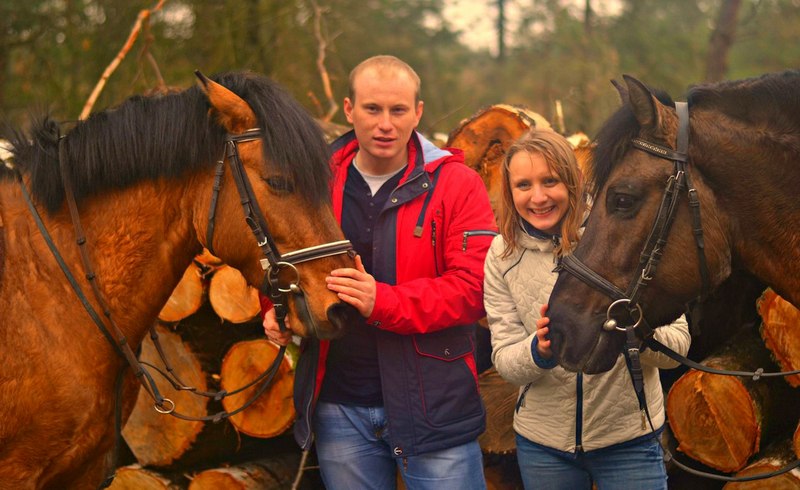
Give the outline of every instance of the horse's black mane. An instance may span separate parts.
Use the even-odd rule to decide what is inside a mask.
[[[194,86],[184,91],[152,96],[132,96],[117,107],[94,114],[67,133],[65,143],[67,162],[77,200],[106,190],[123,188],[145,179],[175,178],[216,162],[222,155],[226,131],[208,115],[210,105],[199,87]],[[329,168],[327,162],[329,153],[320,128],[299,104],[275,83],[264,77],[246,72],[232,72],[213,77],[216,81],[243,98],[253,110],[263,133],[265,157],[281,172],[293,176],[295,187],[310,201],[315,204],[328,199]],[[52,212],[60,208],[64,198],[58,159],[59,124],[47,115],[35,121],[29,135],[17,130],[11,137],[15,164],[22,172],[30,175],[31,190],[36,200]],[[3,171],[0,176],[7,177],[11,172]]]
[[[754,78],[693,86],[688,92],[687,99],[690,108],[714,108],[729,117],[764,127],[794,127],[796,132],[800,124],[800,71],[788,71],[780,73],[768,74]],[[596,137],[597,146],[594,154],[592,192],[596,194],[605,184],[612,170],[630,146],[630,140],[638,134],[640,127],[628,102],[624,101],[623,105],[606,121]],[[672,98],[663,91],[651,90],[659,101],[668,106],[674,105]]]

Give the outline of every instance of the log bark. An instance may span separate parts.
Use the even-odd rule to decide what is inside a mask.
[[[479,173],[489,194],[490,201],[496,217],[501,199],[502,184],[500,168],[505,154],[512,143],[532,127],[550,128],[549,122],[540,115],[523,107],[499,104],[484,109],[464,121],[449,135],[446,146],[463,149],[465,156],[465,164],[474,169]]]
[[[667,397],[667,414],[673,434],[679,443],[678,450],[709,467],[728,473],[740,470],[759,449],[762,438],[766,441],[787,430],[787,413],[796,414],[798,405],[797,395],[780,378],[763,378],[757,382],[751,379],[711,374],[690,370],[674,383]],[[766,370],[777,370],[754,328],[746,328],[736,335],[718,351],[703,362],[706,366],[730,370],[749,371],[762,367]]]
[[[486,422],[486,430],[479,437],[479,443],[483,451],[490,454],[508,454],[515,452],[515,433],[512,425],[516,401],[520,388],[507,382],[498,374],[494,366],[479,376],[480,393],[487,411]]]
[[[768,473],[778,470],[791,463],[796,459],[792,446],[792,442],[788,437],[771,445],[763,451],[755,461],[736,474],[737,477],[744,476],[750,476]],[[722,489],[727,490],[800,490],[800,469],[796,468],[786,473],[766,479],[747,482],[729,482]]]
[[[139,463],[146,466],[167,466],[181,457],[192,445],[203,428],[203,422],[185,421],[169,415],[159,413],[153,407],[153,400],[145,390],[140,390],[135,407],[122,432],[123,437]],[[166,356],[178,377],[186,383],[201,390],[207,390],[206,374],[194,353],[182,340],[180,336],[166,327],[159,324],[157,331]],[[162,395],[174,402],[177,411],[191,416],[205,416],[207,410],[208,398],[196,396],[186,391],[177,391],[164,379],[154,371],[150,370]],[[143,343],[139,360],[161,367],[163,364],[149,335]]]
[[[229,420],[237,430],[250,436],[261,438],[268,438],[283,434],[292,424],[296,416],[293,401],[294,372],[288,359],[284,357],[275,376],[266,391],[251,405],[245,410],[232,416]],[[223,360],[220,374],[222,387],[230,391],[245,385],[255,379],[273,363],[279,351],[279,347],[264,338],[236,343],[229,350]],[[240,393],[224,398],[223,405],[227,411],[232,411],[243,405],[251,398],[258,388],[258,384]]]
[[[800,310],[768,288],[757,302],[758,312],[762,319],[761,328],[761,335],[767,348],[771,351],[781,370],[788,371],[800,369]],[[786,377],[787,382],[793,387],[800,387],[800,374]]]
[[[239,271],[226,265],[222,265],[215,270],[210,282],[208,296],[213,309],[221,319],[234,323],[243,323],[251,320],[257,316],[260,311],[260,306],[257,290],[249,285]]]
[[[117,468],[114,479],[109,488],[111,490],[180,490],[180,485],[172,483],[167,477],[154,471],[142,468],[139,464]]]
[[[299,454],[291,453],[268,459],[263,459],[234,466],[209,469],[196,474],[192,479],[188,490],[216,490],[220,489],[231,490],[280,490],[291,488],[299,463]]]
[[[201,271],[194,262],[185,271],[181,280],[172,293],[167,302],[158,315],[159,320],[166,322],[176,322],[181,320],[196,312],[205,300],[206,288],[206,284],[203,279]]]

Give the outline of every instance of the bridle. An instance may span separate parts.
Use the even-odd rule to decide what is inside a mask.
[[[662,257],[675,216],[681,194],[686,188],[692,219],[692,230],[697,250],[701,283],[701,291],[697,300],[701,301],[708,296],[710,285],[698,195],[687,172],[689,133],[689,111],[687,102],[676,102],[675,107],[678,118],[678,130],[676,140],[676,150],[638,138],[631,138],[633,148],[673,162],[673,171],[668,179],[655,220],[640,255],[639,263],[627,291],[623,291],[608,280],[601,276],[572,254],[562,257],[556,269],[571,274],[586,284],[613,299],[607,310],[603,329],[608,332],[621,331],[626,333],[626,343],[623,351],[639,404],[639,408],[646,417],[651,429],[655,433],[645,398],[644,381],[640,360],[640,344],[635,332],[638,328],[641,339],[652,349],[663,353],[674,360],[691,368],[714,374],[747,377],[757,380],[763,378],[800,374],[800,370],[777,372],[764,372],[763,367],[751,372],[722,370],[708,367],[686,358],[655,339],[653,329],[646,321],[639,301],[643,292],[655,275],[657,267]],[[681,463],[662,445],[666,458],[688,473],[721,481],[740,482],[764,479],[779,475],[800,467],[800,459],[772,472],[742,477],[731,477],[697,470]],[[615,308],[625,308],[630,318],[635,320],[632,325],[623,326],[613,315]]]
[[[302,249],[281,255],[278,251],[263,215],[259,207],[239,156],[238,143],[258,140],[261,136],[260,128],[252,128],[235,135],[229,134],[225,142],[225,157],[217,161],[206,233],[206,248],[214,255],[213,243],[216,209],[225,167],[223,162],[228,161],[241,201],[246,223],[250,228],[264,257],[259,261],[265,273],[260,289],[263,295],[269,297],[275,308],[276,316],[281,329],[285,331],[285,319],[288,313],[288,299],[290,294],[294,295],[295,304],[309,310],[300,282],[300,275],[295,265],[304,262],[342,254],[353,255],[353,247],[349,240],[336,241]],[[291,279],[286,285],[281,282],[282,271],[290,271]],[[315,334],[318,330],[316,325],[312,323],[309,327]],[[313,319],[309,312],[306,318]]]
[[[58,157],[66,201],[70,212],[85,273],[98,304],[108,322],[108,327],[86,296],[55,244],[35,206],[18,169],[14,169],[29,210],[53,256],[89,315],[117,354],[125,359],[146,392],[154,399],[154,410],[185,420],[219,422],[248,408],[268,387],[282,362],[286,347],[282,345],[271,366],[255,379],[244,386],[231,391],[206,392],[184,384],[175,374],[165,356],[154,327],[150,329],[150,335],[165,366],[165,371],[147,363],[140,362],[114,320],[99,288],[86,246],[86,237],[80,221],[77,205],[67,169],[65,137],[60,136]],[[354,255],[353,247],[347,239],[309,247],[281,255],[278,251],[256,199],[238,152],[238,143],[255,140],[261,137],[260,128],[251,128],[240,134],[230,134],[226,136],[224,156],[216,164],[206,237],[208,250],[213,253],[212,244],[217,203],[221,187],[225,160],[229,162],[243,208],[246,222],[252,231],[263,256],[260,263],[265,272],[260,291],[271,300],[275,308],[276,318],[282,331],[286,330],[285,319],[288,314],[288,301],[291,294],[298,309],[308,307],[301,285],[301,276],[295,264],[343,254]],[[176,411],[175,402],[162,396],[152,376],[145,365],[157,371],[176,389],[219,400],[227,396],[239,393],[259,383],[254,395],[237,409],[199,417],[187,415]],[[115,465],[121,445],[121,397],[125,367],[117,375],[115,416],[116,438],[113,454]],[[282,283],[282,270],[291,270],[291,279]],[[114,477],[112,473],[99,488],[109,487]],[[309,311],[305,318],[313,319]]]
[[[627,327],[621,327],[619,321],[613,317],[613,308],[626,307],[631,317],[637,319],[632,327],[642,329],[641,336],[646,339],[652,337],[653,331],[643,318],[643,314],[639,301],[643,292],[653,278],[662,257],[677,211],[682,191],[686,188],[693,222],[693,233],[698,254],[701,283],[701,291],[700,298],[706,298],[710,289],[708,269],[703,236],[698,195],[686,170],[688,155],[689,123],[688,105],[683,101],[675,104],[679,120],[676,150],[638,138],[633,138],[630,143],[637,149],[673,162],[673,171],[668,179],[661,202],[652,227],[640,255],[639,263],[627,291],[623,291],[615,285],[598,274],[572,254],[564,256],[560,261],[557,270],[568,272],[588,285],[602,292],[614,300],[607,310],[603,329],[607,331],[625,331]]]

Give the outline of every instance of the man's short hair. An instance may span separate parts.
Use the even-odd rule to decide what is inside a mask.
[[[350,72],[349,79],[349,97],[351,101],[355,102],[355,95],[354,82],[356,77],[362,72],[367,69],[374,69],[380,72],[404,72],[415,83],[415,103],[420,102],[421,82],[419,77],[412,67],[405,62],[394,56],[388,55],[376,55],[365,60],[360,63]]]

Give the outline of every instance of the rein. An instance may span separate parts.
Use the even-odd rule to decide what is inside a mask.
[[[688,367],[713,374],[746,377],[756,380],[763,378],[800,374],[800,370],[777,372],[765,372],[762,367],[753,372],[721,370],[705,366],[679,354],[655,339],[653,330],[644,319],[643,311],[639,301],[642,293],[654,276],[674,221],[681,192],[686,189],[692,217],[692,230],[697,250],[701,283],[701,291],[697,301],[702,301],[710,292],[710,285],[697,190],[693,187],[686,167],[688,162],[689,120],[688,103],[676,101],[675,106],[679,121],[675,150],[638,138],[632,138],[631,143],[636,149],[673,162],[673,172],[668,179],[661,202],[652,227],[641,253],[638,267],[627,291],[623,291],[615,285],[594,271],[579,259],[571,254],[560,259],[556,271],[569,273],[591,287],[603,293],[614,300],[607,309],[603,330],[625,332],[626,340],[623,352],[642,415],[642,429],[646,429],[645,421],[649,423],[651,431],[655,433],[645,398],[644,379],[640,361],[640,343],[635,332],[639,327],[641,337],[647,346]],[[694,475],[727,482],[743,482],[771,478],[800,467],[800,459],[772,472],[740,477],[733,477],[696,470],[678,461],[659,440],[667,462],[671,460],[679,468]],[[635,322],[631,325],[622,327],[612,314],[615,307],[624,307]]]
[[[58,158],[65,193],[85,274],[97,302],[110,327],[106,324],[89,301],[54,242],[34,204],[19,170],[15,169],[17,179],[30,212],[49,249],[86,311],[117,354],[128,362],[118,374],[116,385],[115,419],[116,439],[113,454],[116,461],[122,430],[121,402],[122,375],[126,366],[130,366],[142,386],[154,401],[154,409],[160,413],[169,414],[182,420],[219,422],[248,408],[269,386],[282,361],[286,347],[282,345],[271,366],[251,382],[233,391],[206,392],[185,385],[174,373],[165,356],[154,327],[150,334],[166,367],[166,373],[148,363],[141,363],[114,320],[99,288],[86,246],[86,238],[80,220],[71,180],[66,170],[67,161],[64,135],[59,140]],[[226,148],[225,157],[217,162],[214,181],[207,233],[207,248],[211,251],[217,202],[226,158],[229,162],[245,214],[245,221],[251,229],[264,258],[259,261],[265,272],[260,291],[270,298],[276,309],[276,318],[282,331],[286,330],[285,319],[288,314],[289,293],[293,294],[298,307],[308,308],[300,282],[300,275],[294,264],[342,254],[352,255],[352,246],[348,239],[306,248],[282,255],[278,252],[256,200],[238,153],[237,143],[260,138],[261,130],[255,127],[237,135],[228,135],[225,142]],[[200,417],[189,416],[176,411],[175,402],[162,396],[151,374],[145,369],[145,365],[156,370],[177,390],[184,390],[219,401],[226,396],[238,393],[261,382],[253,396],[237,409]],[[293,273],[292,281],[285,285],[280,280],[279,275],[282,269],[290,269]],[[113,472],[98,488],[104,488],[110,485],[114,477]]]

